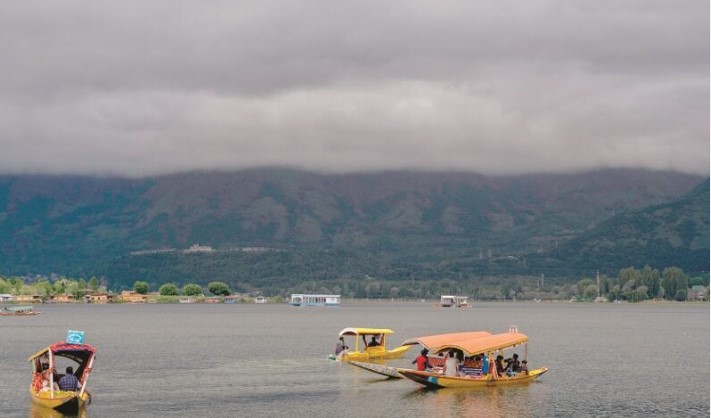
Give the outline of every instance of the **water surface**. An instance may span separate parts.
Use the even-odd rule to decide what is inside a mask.
[[[463,416],[518,417],[564,417],[709,416],[709,304],[663,304],[476,303],[470,308],[440,308],[430,302],[371,302],[345,301],[341,307],[292,307],[285,304],[235,305],[41,305],[42,315],[31,317],[0,317],[0,362],[4,374],[0,382],[0,414],[4,417],[55,417],[31,407],[27,388],[31,380],[28,356],[52,342],[63,339],[68,329],[86,331],[86,342],[98,347],[97,360],[88,384],[94,401],[87,409],[85,417],[273,417],[459,417]],[[327,358],[341,329],[348,326],[386,327],[396,330],[388,346],[419,335],[470,330],[505,332],[511,324],[530,337],[528,352],[529,368],[545,366],[551,370],[540,379],[528,385],[461,390],[424,390],[409,380],[390,380]],[[393,365],[406,366],[418,355],[415,348]]]

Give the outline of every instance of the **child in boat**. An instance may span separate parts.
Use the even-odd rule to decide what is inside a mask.
[[[527,360],[523,360],[521,363],[519,370],[519,373],[526,375],[528,374],[528,371]]]
[[[40,392],[50,392],[50,383],[48,379],[44,379],[42,383],[42,387],[40,390]],[[54,382],[54,391],[58,391],[59,389],[58,383]]]

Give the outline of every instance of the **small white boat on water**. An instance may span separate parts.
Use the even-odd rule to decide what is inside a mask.
[[[290,300],[290,305],[295,306],[336,306],[340,305],[341,295],[315,294],[292,294]]]
[[[468,296],[442,295],[440,302],[440,306],[445,307],[468,307]]]

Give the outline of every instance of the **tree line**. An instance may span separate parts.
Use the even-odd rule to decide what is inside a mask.
[[[217,296],[226,296],[236,292],[259,295],[288,297],[292,293],[340,294],[347,298],[376,299],[437,299],[443,294],[465,295],[480,300],[566,300],[574,297],[578,300],[591,301],[601,297],[611,301],[639,302],[650,299],[660,299],[680,301],[688,300],[691,286],[701,285],[706,287],[705,299],[708,300],[709,275],[690,277],[677,267],[668,267],[661,271],[645,266],[641,270],[631,267],[621,269],[616,277],[603,275],[598,278],[585,277],[574,284],[562,279],[525,276],[507,277],[483,276],[475,279],[465,278],[458,280],[449,278],[429,279],[384,280],[369,276],[362,278],[344,277],[332,279],[284,280],[279,283],[270,282],[258,286],[243,281],[232,283],[216,280],[208,282],[206,286],[191,282],[180,287],[172,282],[160,283],[138,280],[134,281],[132,289],[137,293],[146,294],[152,291],[162,296],[197,296],[209,294]],[[65,277],[32,279],[0,276],[0,294],[34,294],[47,297],[63,294],[71,294],[78,300],[88,293],[107,292],[106,280],[94,277],[74,279]]]

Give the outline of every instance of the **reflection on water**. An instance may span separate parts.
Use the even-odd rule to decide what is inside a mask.
[[[424,416],[457,417],[465,416],[470,417],[478,416],[495,417],[502,417],[511,416],[514,410],[517,417],[537,416],[530,411],[530,402],[529,389],[524,384],[519,387],[490,386],[486,387],[466,388],[416,389],[403,396],[403,400],[420,404]]]
[[[29,418],[87,418],[86,409],[82,408],[78,413],[79,414],[66,415],[56,410],[38,405],[30,401]]]

